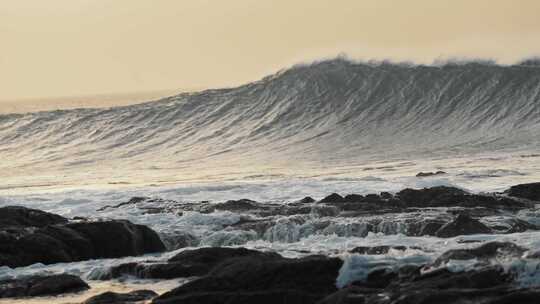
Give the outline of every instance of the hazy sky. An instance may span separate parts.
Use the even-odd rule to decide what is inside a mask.
[[[540,0],[393,0],[319,0],[145,0],[0,0],[0,100],[175,89],[194,89],[234,85],[253,80],[294,63],[346,53],[355,58],[391,58],[430,62],[434,59],[458,56],[498,58],[501,62],[511,62],[526,56],[540,54]]]

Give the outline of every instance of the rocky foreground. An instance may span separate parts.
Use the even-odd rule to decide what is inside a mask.
[[[124,294],[108,292],[88,299],[85,304],[122,303],[295,303],[446,303],[450,304],[481,303],[489,304],[540,303],[540,284],[523,284],[519,267],[509,267],[500,261],[510,260],[519,265],[535,265],[532,276],[540,276],[540,252],[510,242],[476,241],[466,248],[448,250],[429,262],[392,265],[383,263],[361,275],[345,276],[354,260],[408,250],[429,251],[429,248],[410,248],[406,246],[364,246],[326,255],[305,254],[302,258],[287,258],[270,250],[255,250],[240,247],[195,247],[204,245],[204,240],[200,235],[155,233],[151,228],[122,220],[70,219],[42,211],[13,206],[0,208],[0,267],[21,267],[38,263],[49,264],[105,258],[117,258],[189,247],[166,260],[152,260],[114,265],[92,280],[112,280],[128,276],[146,279],[190,278],[187,283],[160,295],[150,290],[142,290]],[[406,189],[394,194],[346,195],[332,194],[319,201],[309,198],[286,204],[266,204],[245,199],[218,203],[203,202],[189,203],[139,197],[117,205],[108,206],[101,209],[133,207],[152,214],[173,213],[181,217],[184,212],[211,213],[224,210],[242,214],[241,220],[222,229],[248,232],[251,237],[246,240],[277,238],[276,228],[283,224],[283,215],[291,222],[306,228],[304,215],[310,215],[309,234],[346,234],[361,237],[371,233],[399,233],[412,236],[429,236],[443,239],[466,235],[508,234],[539,230],[535,224],[514,215],[533,211],[540,202],[540,183],[513,186],[503,193],[471,194],[457,188],[437,187],[418,190]],[[36,297],[81,292],[91,287],[81,278],[67,274],[29,276],[0,281],[0,298]],[[336,219],[346,219],[348,229],[341,229],[335,223]],[[401,225],[387,225],[397,214],[406,216],[400,217]],[[438,210],[427,217],[416,216],[430,210]],[[472,267],[452,267],[462,262]],[[338,282],[338,278],[347,276],[348,280]],[[296,239],[303,235],[295,230]]]

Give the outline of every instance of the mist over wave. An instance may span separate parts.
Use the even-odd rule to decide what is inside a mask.
[[[534,149],[540,146],[540,68],[533,60],[507,67],[485,62],[450,63],[430,66],[383,63],[357,63],[340,58],[306,65],[299,65],[263,79],[240,87],[183,94],[144,104],[106,109],[85,109],[5,115],[0,116],[0,156],[4,169],[31,168],[35,166],[63,168],[81,165],[114,164],[119,167],[137,164],[188,166],[200,162],[231,163],[284,161],[293,166],[295,161],[345,163],[352,160],[419,156],[494,151],[509,149]]]

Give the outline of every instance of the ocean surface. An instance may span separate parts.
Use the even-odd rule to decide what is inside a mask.
[[[115,205],[137,196],[163,199],[160,208],[169,200],[179,202],[217,202],[246,198],[262,202],[287,204],[308,196],[319,200],[333,192],[365,194],[442,185],[454,186],[476,193],[502,191],[515,184],[540,181],[540,65],[533,61],[507,66],[484,62],[457,62],[430,66],[379,62],[368,63],[337,59],[296,66],[240,87],[183,94],[144,104],[102,109],[85,109],[0,115],[0,206],[21,205],[72,217],[125,219],[154,228],[165,240],[186,232],[196,237],[200,246],[240,246],[258,249],[270,249],[291,257],[317,253],[341,256],[346,262],[335,284],[342,286],[367,274],[373,265],[430,262],[448,249],[474,246],[465,240],[507,240],[531,249],[540,250],[540,232],[463,236],[448,239],[404,236],[407,216],[429,217],[446,210],[427,210],[418,214],[386,214],[377,232],[362,233],[352,228],[358,218],[323,218],[309,215],[300,220],[284,216],[262,236],[243,231],[225,228],[240,220],[240,214],[226,211],[204,214],[196,212],[148,214],[135,205],[96,211],[107,205]],[[152,281],[129,278],[111,282],[94,281],[110,265],[150,258],[144,256],[49,265],[40,264],[14,269],[0,266],[0,279],[39,273],[70,273],[79,275],[97,287],[82,295],[35,299],[35,303],[72,303],[103,290],[130,290],[144,287],[163,292],[179,284],[180,280]],[[540,285],[539,265],[528,260],[499,261],[508,268],[519,269],[521,285]],[[391,251],[387,255],[365,256],[343,253],[355,246],[402,245],[430,248],[426,251]],[[540,211],[530,210],[516,216],[531,223],[540,224]],[[165,259],[184,249],[175,249],[167,253],[151,255],[152,259]],[[447,173],[429,177],[416,177],[417,172],[440,171]],[[314,229],[321,220],[333,222],[327,230]],[[459,269],[473,266],[466,263],[447,266]],[[31,303],[27,300],[4,302],[0,303]]]

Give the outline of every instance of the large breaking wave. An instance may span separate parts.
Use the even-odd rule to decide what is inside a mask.
[[[431,66],[382,63],[355,63],[341,58],[291,68],[253,83],[238,87],[183,94],[144,104],[106,109],[85,109],[6,115],[0,116],[0,154],[3,170],[36,166],[63,167],[98,163],[130,166],[136,163],[185,164],[209,162],[232,164],[247,161],[284,162],[293,167],[296,160],[316,163],[343,162],[360,159],[403,157],[480,152],[513,149],[534,149],[540,146],[540,66],[535,64],[520,64],[508,66],[477,62]]]

